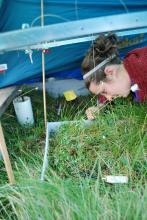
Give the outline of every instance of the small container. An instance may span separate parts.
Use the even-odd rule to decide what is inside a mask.
[[[63,93],[66,100],[67,101],[72,101],[76,99],[77,97],[77,96],[73,90],[70,90],[66,91]]]
[[[108,176],[104,176],[106,177],[102,178],[105,182],[115,184],[124,183],[128,183],[128,177],[126,176],[114,176],[110,175]]]
[[[34,118],[33,114],[31,101],[30,97],[26,96],[22,97],[18,97],[13,100],[13,103],[14,107],[18,122],[22,125],[25,125],[30,126],[34,125]]]

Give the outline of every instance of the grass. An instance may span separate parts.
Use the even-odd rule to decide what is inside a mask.
[[[95,122],[89,127],[84,127],[78,123],[74,125],[64,125],[54,137],[50,140],[49,163],[49,167],[46,172],[45,181],[40,181],[40,177],[43,157],[45,140],[44,124],[43,120],[42,97],[39,91],[31,94],[35,118],[35,127],[31,128],[24,128],[17,124],[16,117],[8,117],[8,114],[14,116],[14,111],[12,105],[8,110],[2,119],[4,131],[16,180],[16,184],[13,186],[8,185],[6,173],[3,162],[0,163],[1,170],[0,175],[0,219],[36,220],[57,219],[73,220],[78,219],[88,220],[103,219],[134,219],[138,220],[142,219],[146,219],[147,213],[146,209],[147,193],[147,189],[145,181],[147,174],[146,154],[147,146],[147,125],[146,106],[131,102],[131,98],[124,100],[119,99],[102,111],[100,115],[97,115]],[[53,99],[47,96],[47,103],[48,121],[80,120],[85,118],[85,109],[96,102],[95,97],[79,97],[75,102],[67,103],[63,98]],[[104,182],[102,178],[106,175],[127,175],[130,183],[126,184],[111,185]],[[57,115],[57,108],[60,102],[62,107],[60,116]]]

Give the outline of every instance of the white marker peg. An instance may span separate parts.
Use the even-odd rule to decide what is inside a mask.
[[[109,176],[104,176],[106,177],[102,178],[105,182],[115,184],[117,184],[122,183],[120,184],[124,183],[128,183],[128,177],[126,176],[117,176],[107,175]]]

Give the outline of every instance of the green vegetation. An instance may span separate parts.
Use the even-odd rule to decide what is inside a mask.
[[[46,172],[45,181],[40,181],[45,141],[45,137],[43,117],[43,111],[42,96],[38,91],[31,94],[35,118],[35,128],[23,128],[17,123],[12,105],[3,116],[2,122],[16,181],[16,185],[12,186],[7,184],[8,180],[4,166],[3,161],[0,161],[1,172],[0,173],[0,219],[37,220],[50,220],[58,219],[71,220],[120,219],[130,219],[135,220],[146,219],[147,213],[146,209],[147,193],[147,186],[145,182],[147,174],[147,162],[146,158],[147,148],[147,127],[146,104],[140,105],[131,101],[131,97],[125,100],[118,99],[101,111],[92,125],[85,127],[80,122],[70,125],[63,125],[50,141],[49,158],[49,166]],[[62,98],[54,100],[47,96],[47,103],[48,121],[81,120],[85,119],[85,109],[96,102],[95,97],[80,97],[74,102],[68,103]],[[110,184],[106,183],[101,179],[106,175],[127,175],[129,178],[129,184]],[[57,115],[57,106],[61,103],[62,110],[60,116]]]

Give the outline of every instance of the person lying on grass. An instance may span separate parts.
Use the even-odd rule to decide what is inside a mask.
[[[133,50],[128,53],[121,62],[118,51],[118,43],[119,45],[118,39],[115,34],[111,33],[107,35],[100,35],[93,43],[91,47],[87,53],[82,63],[82,68],[83,78],[85,82],[86,86],[92,94],[98,95],[98,103],[99,103],[98,107],[91,107],[86,110],[86,114],[88,119],[95,119],[94,113],[98,112],[100,106],[104,105],[106,100],[111,101],[117,97],[127,97],[130,93],[132,91],[134,95],[134,100],[139,102],[143,102],[147,100],[147,47],[139,48]]]

